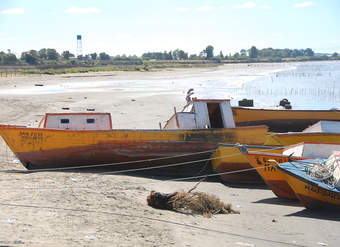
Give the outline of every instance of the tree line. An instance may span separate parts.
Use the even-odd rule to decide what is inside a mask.
[[[291,59],[304,60],[317,60],[340,59],[339,54],[334,53],[330,56],[317,56],[311,48],[301,49],[276,49],[270,48],[258,49],[254,46],[247,50],[243,49],[233,54],[224,55],[222,51],[215,54],[213,46],[209,45],[198,54],[190,54],[180,49],[176,49],[172,51],[156,52],[149,52],[143,53],[141,57],[135,55],[131,56],[122,55],[112,56],[104,52],[76,56],[67,50],[59,54],[55,49],[49,48],[45,48],[38,50],[31,50],[23,52],[19,58],[14,54],[10,52],[0,52],[0,65],[46,65],[50,64],[69,65],[85,65],[89,66],[100,65],[140,65],[144,63],[144,61],[157,60],[212,60],[216,62],[255,62],[259,61],[278,62]]]

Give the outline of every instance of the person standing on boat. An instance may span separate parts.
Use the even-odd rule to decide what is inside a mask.
[[[186,97],[186,101],[187,103],[191,102],[191,97],[194,93],[194,89],[192,88],[190,88],[187,93]]]

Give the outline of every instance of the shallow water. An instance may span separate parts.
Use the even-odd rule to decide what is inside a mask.
[[[294,68],[283,71],[277,72],[246,82],[240,87],[218,87],[221,83],[217,83],[215,88],[206,87],[204,91],[207,97],[220,97],[226,93],[232,96],[232,104],[236,105],[238,100],[245,98],[253,99],[256,106],[266,107],[277,106],[282,98],[287,98],[291,103],[293,109],[325,109],[338,108],[340,103],[340,62],[306,62],[304,63],[294,63]]]
[[[292,103],[293,109],[325,109],[338,108],[340,103],[340,62],[313,62],[311,63],[301,63],[293,70],[284,71],[273,74],[259,80],[256,80],[246,85],[246,95],[253,98],[258,102],[267,102],[263,105],[274,104],[278,104],[279,100],[286,97]]]
[[[340,62],[305,62],[301,63],[263,64],[233,65],[226,65],[210,70],[198,72],[194,70],[182,76],[175,73],[172,75],[167,74],[155,75],[149,80],[143,79],[127,80],[118,80],[114,78],[110,80],[96,81],[75,81],[37,87],[33,85],[20,88],[13,88],[1,90],[0,94],[18,95],[67,93],[80,92],[122,92],[141,93],[153,95],[158,94],[182,94],[184,100],[186,91],[190,88],[195,88],[195,97],[204,98],[230,98],[233,105],[237,105],[238,100],[245,98],[254,99],[255,106],[262,107],[270,107],[277,106],[282,98],[286,98],[290,101],[293,109],[326,109],[337,108],[340,103]],[[275,71],[270,73],[265,71]]]

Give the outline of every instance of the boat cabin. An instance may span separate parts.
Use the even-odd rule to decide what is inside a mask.
[[[111,117],[110,113],[46,113],[42,119],[39,124],[39,128],[59,129],[76,130],[112,130],[112,124]]]
[[[216,128],[235,128],[235,124],[230,104],[230,100],[226,99],[201,99],[193,98],[183,109],[181,112],[176,112],[167,122],[164,129],[193,129]]]
[[[323,133],[340,133],[340,121],[333,121],[321,120],[305,129],[303,132],[308,133],[322,132]]]

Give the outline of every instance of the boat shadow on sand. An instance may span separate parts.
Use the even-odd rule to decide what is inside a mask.
[[[299,202],[298,200],[290,199],[286,199],[274,197],[270,198],[267,198],[263,199],[253,202],[254,203],[261,203],[274,205],[289,206],[303,207]]]
[[[304,209],[300,211],[293,213],[285,215],[285,216],[290,217],[292,216],[297,217],[311,218],[325,220],[340,222],[340,220],[339,209],[334,208],[332,209],[328,208],[326,209],[314,210]]]
[[[290,214],[284,215],[287,217],[292,217],[290,216],[296,217],[313,218],[315,219],[328,220],[340,222],[339,208],[335,208],[319,209],[312,210],[304,208],[304,207],[298,200],[288,199],[277,198],[273,197],[274,198],[267,198],[263,199],[253,202],[254,203],[262,203],[275,205],[300,207],[303,209],[301,210]]]
[[[241,189],[254,189],[265,190],[269,190],[268,186],[267,186],[264,184],[259,183],[255,184],[247,183],[229,183],[224,181],[219,178],[215,178],[217,179],[224,185],[227,187]]]

